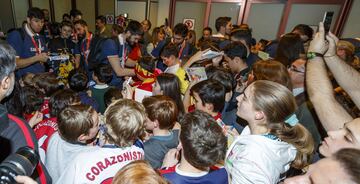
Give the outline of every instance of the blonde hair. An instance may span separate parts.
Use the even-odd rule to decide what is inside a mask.
[[[145,108],[139,103],[135,101],[127,99],[121,99],[116,101],[109,106],[105,112],[105,124],[107,129],[106,134],[106,138],[111,142],[121,147],[131,146],[137,138],[143,134],[145,130],[144,123],[146,119]]]
[[[115,176],[113,182],[113,184],[169,184],[169,182],[159,175],[159,173],[154,170],[146,161],[142,160],[138,160],[132,162],[121,169]]]
[[[255,110],[261,111],[265,114],[267,122],[267,126],[270,130],[270,133],[273,134],[283,141],[293,145],[297,150],[297,154],[295,159],[292,163],[291,166],[298,169],[301,169],[310,164],[312,156],[314,149],[314,142],[312,137],[308,130],[298,123],[294,126],[285,123],[285,120],[294,113],[297,107],[295,99],[290,91],[284,86],[280,84],[270,81],[262,80],[258,80],[251,84],[252,90],[253,98],[251,99],[254,105]]]

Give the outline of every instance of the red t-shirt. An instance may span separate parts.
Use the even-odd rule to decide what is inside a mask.
[[[38,140],[39,147],[45,151],[46,152],[48,144],[48,142],[51,136],[56,132],[58,128],[57,125],[57,118],[55,117],[51,117],[53,118],[49,118],[45,119],[39,123],[34,127],[34,130],[36,137]]]

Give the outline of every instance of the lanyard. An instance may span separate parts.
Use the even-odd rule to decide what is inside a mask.
[[[182,44],[179,52],[178,57],[180,59],[182,55],[182,53],[186,45],[185,39]]]
[[[38,54],[41,54],[41,49],[40,50],[39,45],[41,47],[41,42],[39,42],[37,43],[34,38],[34,35],[32,38],[32,42],[36,50],[37,55]]]
[[[92,33],[89,33],[89,35],[87,39],[86,40],[86,46],[84,43],[82,47],[82,52],[84,56],[84,61],[85,59],[86,64],[88,64],[87,58],[88,56],[88,52],[90,45],[90,44],[92,37]],[[83,43],[85,42],[84,40]]]

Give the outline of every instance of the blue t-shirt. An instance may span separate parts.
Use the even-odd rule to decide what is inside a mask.
[[[118,55],[118,56],[120,59],[119,63],[123,58],[123,53],[124,51],[126,55],[124,56],[127,56],[130,50],[130,48],[126,43],[122,44],[120,44],[113,39],[107,39],[103,44],[102,48],[101,57],[105,64],[110,64],[108,60],[108,56],[113,56]],[[114,86],[118,88],[122,88],[122,85],[123,81],[122,77],[118,77],[114,71],[113,72],[113,77],[109,85]],[[125,46],[125,50],[124,48]]]
[[[25,30],[21,30],[24,31],[24,40],[22,37],[20,33],[20,31],[14,31],[10,32],[7,37],[7,42],[15,49],[17,56],[18,56],[22,59],[24,59],[32,57],[36,55],[36,48],[32,41],[32,38],[27,34]],[[16,73],[17,78],[18,77],[22,77],[24,74],[29,73],[40,73],[45,72],[45,68],[43,64],[37,62],[24,68],[18,69]],[[48,51],[46,46],[44,37],[41,35],[39,36],[39,40],[41,43],[41,52],[46,52]]]
[[[216,170],[211,170],[205,175],[199,177],[195,177],[182,175],[175,170],[174,168],[172,172],[167,172],[166,174],[162,174],[164,178],[165,178],[173,184],[227,184],[228,182],[228,176],[226,171],[224,167],[220,169]]]

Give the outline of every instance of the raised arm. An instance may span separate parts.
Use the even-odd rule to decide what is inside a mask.
[[[308,60],[307,65],[307,74],[306,79],[307,91],[310,99],[314,106],[316,112],[324,128],[328,131],[332,130],[336,130],[343,127],[344,123],[352,120],[353,119],[347,112],[336,100],[334,96],[334,91],[327,73],[326,67],[322,57],[317,57]],[[323,54],[327,51],[328,48],[325,42],[324,35],[324,28],[321,22],[319,26],[319,31],[316,35],[313,41],[310,43],[309,52],[313,52]]]
[[[326,64],[327,65],[334,76],[334,77],[338,83],[349,95],[358,108],[360,108],[360,73],[341,59],[336,55],[336,46],[338,39],[336,36],[331,33],[330,32],[326,39],[329,41],[329,48],[326,54],[326,57],[324,57]]]

